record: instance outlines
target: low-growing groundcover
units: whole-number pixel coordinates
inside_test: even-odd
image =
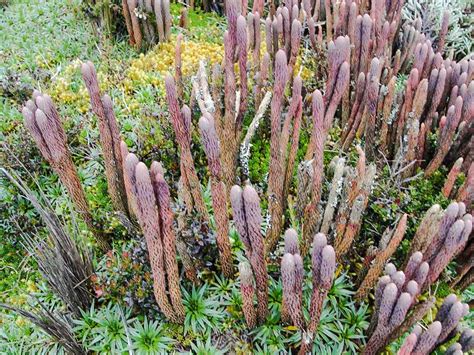
[[[227,353],[418,354],[467,353],[474,348],[472,206],[474,179],[472,160],[472,108],[474,104],[474,76],[467,5],[462,2],[437,3],[428,12],[408,2],[401,11],[391,3],[345,1],[314,8],[309,1],[277,4],[276,13],[256,2],[244,12],[239,1],[227,0],[225,17],[189,9],[185,22],[182,4],[171,4],[171,36],[139,54],[122,31],[114,36],[89,19],[83,3],[74,0],[34,1],[10,0],[0,11],[0,138],[0,233],[0,353],[29,353],[175,353],[212,354]],[[147,10],[145,0],[133,14],[147,36],[145,16],[157,16]],[[121,4],[110,2],[114,14],[121,14]]]

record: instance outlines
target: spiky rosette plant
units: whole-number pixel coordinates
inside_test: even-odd
[[[86,246],[77,239],[54,212],[45,195],[40,190],[40,200],[18,174],[1,168],[0,170],[19,190],[32,205],[43,222],[49,234],[47,239],[43,240],[40,235],[32,235],[22,232],[23,244],[38,265],[39,270],[51,289],[65,304],[67,311],[79,317],[82,311],[88,310],[93,301],[92,289],[90,280],[93,270],[91,255]],[[47,312],[42,315],[48,320],[54,320],[54,315]]]

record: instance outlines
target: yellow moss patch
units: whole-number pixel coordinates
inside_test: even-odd
[[[174,65],[176,38],[172,38],[171,42],[158,44],[153,50],[132,61],[126,74],[126,78],[121,84],[125,92],[133,91],[137,86],[152,85],[164,91],[164,76],[170,73],[174,73]],[[181,68],[184,77],[191,76],[197,71],[198,65],[201,60],[205,60],[212,65],[222,61],[223,53],[223,46],[211,43],[190,41],[182,41],[182,64]]]
[[[126,65],[125,77],[119,73],[113,73],[107,74],[99,70],[98,73],[100,85],[103,92],[110,92],[113,87],[122,93],[120,101],[126,111],[133,114],[139,111],[140,105],[134,95],[137,91],[151,85],[158,93],[159,99],[164,98],[165,91],[164,84],[164,77],[169,73],[174,73],[174,65],[176,37],[172,37],[171,42],[158,44],[154,49],[145,54],[141,54],[139,58],[133,59]],[[74,107],[81,113],[86,113],[89,109],[89,96],[83,82],[79,82],[81,61],[76,60],[63,70],[57,77],[53,78],[49,93],[59,105],[64,104]],[[196,73],[200,61],[205,60],[210,64],[221,63],[223,56],[223,45],[189,40],[183,40],[182,45],[182,68],[183,77],[189,77]]]

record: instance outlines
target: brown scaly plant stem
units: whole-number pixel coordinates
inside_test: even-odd
[[[186,227],[185,215],[184,211],[183,213],[178,212],[177,221],[178,227],[178,231],[176,242],[176,247],[181,259],[183,266],[185,277],[189,280],[195,285],[199,285],[200,281],[197,276],[197,271],[192,258],[189,252],[186,244],[183,239],[182,232]]]
[[[335,240],[335,245],[336,253],[339,263],[343,259],[355,239],[360,231],[362,224],[362,215],[367,207],[370,193],[375,180],[376,168],[374,163],[370,164],[366,169],[365,162],[365,155],[360,147],[358,149],[359,153],[359,157],[356,169],[357,173],[348,175],[346,179],[345,193],[342,205],[339,209],[336,219]]]
[[[324,105],[321,93],[317,89],[312,96],[313,129],[312,136],[314,144],[310,141],[308,146],[308,150],[313,149],[314,146],[312,167],[313,172],[312,177],[311,195],[310,200],[304,211],[303,234],[301,248],[301,254],[303,257],[307,254],[309,250],[311,234],[314,228],[320,212],[318,206],[321,195],[323,168],[323,151],[325,139],[323,120]]]
[[[288,79],[287,64],[286,56],[284,50],[280,50],[276,53],[275,60],[275,77],[271,107],[271,128],[270,159],[268,189],[268,207],[271,221],[266,240],[266,248],[267,254],[272,251],[280,236],[283,220],[283,201],[284,173],[282,163],[281,134],[281,113],[285,87]]]
[[[283,226],[283,213],[286,207],[286,198],[290,180],[293,175],[294,161],[298,145],[300,122],[299,101],[302,101],[301,94],[302,83],[301,78],[297,77],[293,80],[293,72],[301,41],[301,24],[297,18],[290,18],[291,7],[282,6],[277,9],[277,17],[283,21],[283,28],[273,28],[267,33],[267,37],[272,37],[272,42],[274,57],[274,80],[273,95],[271,105],[271,133],[268,193],[269,214],[271,223],[267,234],[266,247],[267,256],[275,247],[280,237]],[[285,87],[293,81],[293,90],[291,102],[283,122],[281,118],[285,99]],[[283,37],[283,44],[281,47],[277,39],[280,33]],[[288,153],[288,145],[290,132],[292,137],[290,150]],[[298,11],[296,7],[295,17]],[[273,50],[267,48],[267,52]]]
[[[286,209],[287,203],[286,198],[288,195],[289,190],[294,174],[294,170],[297,152],[298,148],[303,106],[301,93],[302,85],[302,80],[298,75],[293,82],[293,90],[291,102],[287,116],[284,123],[284,129],[285,137],[290,136],[290,128],[291,120],[293,120],[290,145],[288,149],[287,144],[288,137],[286,140],[282,140],[282,152],[284,153],[283,157],[286,162],[285,176],[283,188],[283,194],[282,194],[284,209]]]
[[[473,208],[474,194],[474,161],[470,166],[467,175],[466,179],[462,186],[458,190],[456,199],[463,202],[466,206],[467,211],[472,212]]]
[[[226,2],[226,13],[228,24],[228,29],[224,34],[224,106],[224,114],[220,116],[222,121],[215,125],[221,127],[220,143],[222,141],[222,152],[223,176],[226,186],[231,186],[234,184],[238,150],[238,141],[240,134],[237,128],[236,121],[237,112],[236,105],[236,76],[234,69],[235,58],[239,56],[236,54],[237,40],[237,20],[240,14],[239,7],[236,0],[230,0]],[[220,102],[219,99],[216,103]]]
[[[319,324],[324,302],[331,287],[333,282],[336,265],[336,258],[334,249],[329,245],[327,245],[327,240],[324,234],[319,233],[314,236],[312,254],[312,269],[313,289],[309,309],[310,319],[305,331],[303,332],[301,346],[298,354],[303,355],[312,351],[312,345],[314,341],[314,336]]]
[[[230,197],[233,212],[234,222],[241,239],[245,247],[245,254],[251,265],[253,274],[255,278],[257,301],[257,307],[258,323],[261,324],[265,321],[268,313],[268,276],[264,252],[264,244],[261,229],[262,217],[260,207],[260,200],[257,193],[254,188],[248,185],[243,189],[237,185],[234,185],[231,190]]]
[[[123,164],[120,143],[121,142],[120,133],[113,109],[112,102],[108,95],[101,96],[96,70],[92,62],[87,62],[82,64],[81,70],[84,81],[89,92],[92,110],[98,119],[98,123],[100,136],[100,141],[104,158],[105,168],[108,186],[108,191],[111,197],[112,203],[115,210],[123,212],[126,216],[130,215],[128,205],[123,174]]]
[[[131,189],[137,206],[137,216],[145,237],[153,274],[153,287],[156,300],[160,309],[169,320],[176,323],[183,323],[185,314],[180,288],[178,267],[176,259],[175,234],[173,227],[173,214],[170,207],[170,198],[168,186],[164,179],[161,164],[153,162],[150,171],[134,154],[128,153],[125,163],[125,170],[131,185]]]
[[[449,173],[447,177],[444,185],[442,189],[442,193],[444,197],[449,198],[453,189],[454,185],[459,174],[460,174],[463,163],[463,159],[461,156],[454,164]]]
[[[182,61],[181,57],[182,51],[181,45],[182,39],[183,38],[182,34],[179,34],[176,39],[175,52],[175,59],[174,63],[175,71],[175,79],[177,91],[178,98],[183,98],[183,88],[182,67]]]
[[[130,44],[138,50],[141,50],[152,46],[158,42],[165,42],[170,40],[172,19],[170,11],[170,4],[169,0],[147,0],[143,1],[135,0],[122,0],[122,13],[124,17]]]
[[[281,270],[283,289],[282,315],[302,332],[302,342],[299,354],[304,354],[311,353],[315,333],[318,326],[324,301],[331,286],[333,281],[336,263],[334,250],[331,246],[327,245],[326,237],[321,233],[316,234],[313,241],[312,262],[313,289],[309,309],[310,319],[308,323],[304,320],[302,306],[303,308],[303,289],[304,273],[303,260],[299,252],[297,232],[292,229],[288,229],[285,234],[285,253],[281,261]]]
[[[217,134],[214,125],[214,118],[208,113],[201,117],[199,124],[203,145],[208,161],[209,170],[211,175],[211,186],[212,202],[217,232],[217,241],[222,269],[225,276],[229,278],[233,276],[232,253],[229,238],[228,206],[226,194],[227,189],[222,179],[222,171],[220,161],[220,149]]]
[[[204,220],[208,220],[209,218],[202,194],[200,182],[196,172],[191,151],[190,138],[190,110],[186,105],[180,111],[175,82],[172,76],[168,76],[165,80],[168,107],[180,152],[181,168],[181,174],[183,178],[183,188],[187,189],[192,198],[193,205],[189,205],[191,201],[188,201],[188,213],[194,207]]]
[[[122,162],[122,172],[124,180],[124,185],[127,198],[128,209],[131,217],[133,217],[136,221],[137,206],[132,191],[131,182],[126,172],[124,163],[126,158],[129,153],[128,147],[123,139],[120,143],[120,147]]]
[[[321,198],[323,177],[324,173],[323,167],[324,149],[325,142],[335,113],[349,82],[349,63],[350,57],[349,39],[346,37],[339,37],[333,42],[331,41],[328,46],[328,61],[330,66],[324,98],[318,89],[313,93],[312,100],[313,124],[313,130],[307,150],[306,155],[307,160],[312,159],[313,168],[311,194],[310,201],[304,210],[303,235],[301,250],[303,256],[307,254],[309,250],[310,237],[315,233],[321,217],[321,213],[319,205]]]
[[[62,126],[59,115],[50,97],[39,92],[35,91],[33,95],[33,100],[28,100],[22,111],[25,126],[33,137],[42,155],[48,162],[59,177],[61,181],[66,188],[70,197],[74,204],[75,208],[93,234],[98,246],[105,252],[110,249],[109,241],[105,234],[98,228],[94,221],[83,189],[78,174],[67,145],[66,135]]]
[[[242,299],[242,308],[247,325],[250,330],[255,327],[257,323],[257,313],[254,306],[255,291],[254,280],[252,269],[249,263],[244,261],[239,264],[240,284]]]
[[[386,262],[395,251],[402,239],[403,239],[407,224],[407,216],[405,213],[400,219],[397,224],[397,226],[392,235],[388,244],[385,249],[380,251],[376,256],[366,276],[361,285],[357,291],[356,296],[355,294],[356,299],[361,300],[366,298],[369,292],[375,284]]]

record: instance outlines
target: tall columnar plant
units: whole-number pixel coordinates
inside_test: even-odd
[[[232,253],[229,238],[229,224],[227,206],[226,187],[222,179],[222,171],[220,161],[220,148],[218,139],[214,124],[214,118],[209,114],[205,114],[199,121],[199,126],[203,144],[208,160],[208,164],[211,176],[211,185],[212,201],[217,233],[217,243],[223,272],[226,277],[233,277]]]
[[[285,87],[288,79],[287,64],[286,54],[283,50],[279,50],[276,54],[275,59],[275,68],[274,70],[275,76],[271,106],[271,131],[270,154],[269,179],[268,184],[269,206],[269,212],[271,220],[271,224],[268,232],[267,241],[267,248],[271,251],[280,236],[282,225],[283,199],[283,195],[284,176],[281,155],[282,155],[281,146],[281,113]]]
[[[34,139],[41,153],[55,171],[66,188],[74,204],[75,208],[93,234],[98,244],[103,251],[107,251],[110,247],[108,239],[95,223],[91,214],[88,203],[77,172],[67,145],[67,139],[58,113],[50,97],[39,92],[35,91],[33,95],[33,100],[28,100],[22,111],[24,119],[24,124]]]
[[[466,179],[462,186],[458,190],[456,198],[458,201],[462,201],[466,205],[467,211],[472,212],[473,208],[474,196],[474,161],[470,166],[468,171]]]
[[[288,229],[285,234],[285,253],[281,261],[281,273],[283,288],[282,315],[282,320],[291,320],[292,323],[300,329],[304,329],[305,327],[302,309],[304,272],[303,260],[300,255],[299,251],[296,231],[292,229]]]
[[[176,258],[175,235],[173,227],[173,213],[170,207],[170,198],[169,187],[164,179],[162,166],[154,161],[149,170],[134,154],[128,153],[125,162],[125,171],[130,182],[130,186],[137,209],[137,216],[145,237],[153,274],[153,285],[155,297],[161,310],[171,322],[182,323],[185,317],[180,287],[178,266]]]
[[[119,128],[115,116],[111,99],[108,95],[101,95],[96,71],[92,62],[83,63],[81,69],[83,78],[89,93],[92,109],[98,120],[100,139],[104,161],[109,193],[111,197],[113,207],[117,211],[122,212],[129,216],[128,205],[123,174],[123,164],[120,143],[121,141]]]
[[[319,233],[314,236],[312,254],[312,277],[313,289],[309,309],[310,319],[303,337],[299,354],[305,354],[311,350],[315,333],[319,324],[324,302],[331,287],[333,282],[336,263],[336,258],[334,249],[328,244],[326,238],[323,233]]]
[[[190,130],[191,118],[191,113],[189,108],[185,105],[180,109],[175,82],[172,76],[168,76],[165,80],[168,107],[180,152],[181,166],[181,175],[183,184],[183,188],[187,190],[192,199],[187,201],[187,208],[189,213],[194,208],[199,212],[202,218],[208,220],[208,214],[203,197],[199,179],[196,172],[191,151],[191,134]]]
[[[289,322],[290,320],[299,327],[302,328],[303,324],[302,323],[303,320],[301,312],[302,292],[302,284],[304,275],[304,271],[301,257],[299,251],[297,232],[291,228],[285,232],[284,241],[284,256],[281,261],[281,269],[283,285],[282,305],[281,312],[281,318],[283,322]]]
[[[336,263],[334,249],[327,242],[325,235],[321,233],[316,234],[313,241],[312,260],[312,274],[313,286],[309,310],[310,319],[307,324],[303,315],[303,291],[304,271],[303,260],[299,252],[296,230],[290,229],[285,232],[285,253],[281,261],[281,271],[283,287],[283,315],[291,320],[292,324],[296,326],[302,333],[302,341],[300,350],[300,354],[305,354],[311,351],[315,333],[319,323],[323,307],[323,303],[333,282]]]
[[[366,167],[365,154],[362,149],[358,147],[359,158],[356,167],[348,169],[346,173],[345,184],[343,188],[343,194],[336,218],[335,233],[335,249],[338,260],[341,260],[349,250],[354,240],[359,233],[362,225],[362,216],[367,207],[369,198],[374,184],[376,171],[376,167],[373,163]]]
[[[303,236],[301,250],[303,256],[307,254],[309,250],[310,239],[319,215],[319,203],[321,195],[323,172],[323,152],[326,136],[324,132],[324,105],[323,98],[318,89],[312,96],[312,113],[313,123],[312,140],[309,141],[308,150],[307,157],[309,154],[312,158],[312,180],[309,201],[304,210],[304,215]]]
[[[254,188],[248,185],[243,189],[236,185],[231,188],[230,196],[235,225],[242,241],[244,243],[246,256],[250,263],[255,281],[256,287],[258,323],[263,323],[267,317],[268,311],[268,277],[266,263],[264,253],[264,244],[261,229],[262,218],[260,206],[260,200],[257,193]]]

